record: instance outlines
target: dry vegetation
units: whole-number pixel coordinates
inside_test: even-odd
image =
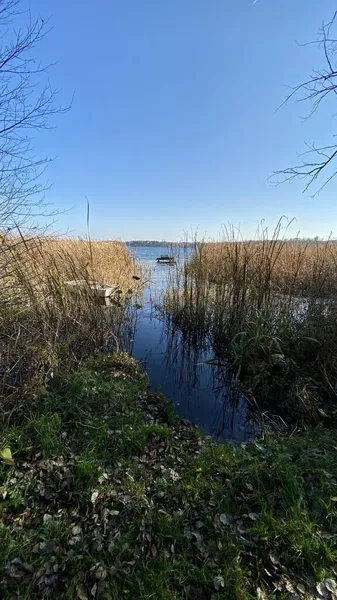
[[[280,225],[271,240],[264,236],[257,240],[244,242],[232,233],[217,244],[196,243],[192,260],[180,266],[172,277],[166,300],[166,311],[180,328],[198,344],[208,343],[218,357],[228,360],[249,391],[255,398],[261,408],[302,420],[316,420],[327,410],[334,410],[337,394],[337,244],[331,241],[324,243],[287,242],[280,238]]]
[[[337,292],[337,243],[332,241],[322,242],[287,242],[283,240],[261,241],[237,241],[233,240],[221,243],[201,244],[197,246],[197,250],[191,263],[191,269],[197,271],[201,267],[204,275],[212,282],[219,283],[226,279],[241,278],[250,285],[254,286],[263,284],[261,291],[265,294],[266,288],[283,294],[303,296],[315,294],[319,297],[329,297]]]
[[[125,290],[130,286],[130,281],[135,271],[135,263],[123,243],[116,241],[105,242],[97,241],[88,241],[84,239],[73,239],[69,238],[61,239],[55,239],[34,240],[38,268],[43,255],[44,261],[43,268],[56,268],[58,274],[65,279],[69,279],[75,274],[77,278],[84,273],[91,279],[104,283],[116,285]]]
[[[12,405],[11,400],[38,393],[48,385],[61,365],[72,359],[79,360],[100,349],[112,344],[122,322],[125,308],[123,303],[107,310],[101,307],[88,287],[83,289],[81,293],[75,293],[64,284],[66,280],[93,280],[117,285],[126,293],[134,273],[135,263],[124,245],[119,242],[90,242],[81,240],[34,237],[7,236],[2,238],[0,249],[0,399],[2,406]]]

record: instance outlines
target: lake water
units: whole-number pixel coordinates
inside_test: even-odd
[[[137,311],[130,350],[133,356],[142,362],[148,374],[152,388],[160,391],[173,402],[179,416],[190,421],[199,427],[202,432],[209,435],[218,442],[225,442],[229,440],[239,443],[253,438],[257,432],[257,427],[250,418],[249,401],[239,390],[236,382],[225,367],[211,365],[204,362],[210,355],[206,350],[194,348],[184,342],[179,332],[172,333],[155,308],[165,290],[170,270],[175,267],[156,264],[156,257],[162,254],[171,254],[170,249],[162,247],[132,247],[130,249],[149,275],[149,283],[144,293],[143,307]],[[189,249],[180,251],[180,260],[187,259],[191,251]]]

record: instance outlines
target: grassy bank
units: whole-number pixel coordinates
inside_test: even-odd
[[[335,432],[317,429],[284,440],[273,437],[241,447],[215,446],[198,435],[194,429],[177,420],[170,404],[161,397],[148,391],[146,379],[133,360],[123,354],[112,357],[98,357],[74,372],[70,369],[54,382],[54,390],[27,404],[25,410],[15,413],[1,433],[0,448],[10,448],[14,462],[0,463],[1,528],[0,561],[1,566],[0,587],[3,598],[114,598],[214,600],[222,598],[243,600],[257,598],[306,598],[332,598],[331,590],[336,590],[337,485]]]
[[[230,235],[217,244],[196,243],[192,260],[178,267],[172,276],[165,302],[166,315],[196,344],[208,344],[219,358],[228,362],[241,381],[246,391],[253,396],[261,410],[279,414],[290,423],[316,422],[325,415],[334,415],[337,396],[337,281],[336,276],[337,244],[332,242],[320,243],[287,242],[281,238],[279,226],[271,240],[263,236],[256,240],[244,242],[238,236]]]
[[[69,361],[80,360],[114,343],[116,333],[125,319],[125,309],[123,302],[115,304],[107,310],[102,309],[87,285],[77,294],[64,283],[68,280],[93,280],[118,286],[121,290],[121,300],[130,287],[135,270],[135,262],[124,244],[117,242],[90,242],[83,240],[30,237],[6,235],[1,239],[0,250],[0,405],[2,412],[10,410],[24,397],[39,393],[48,386],[55,375]]]

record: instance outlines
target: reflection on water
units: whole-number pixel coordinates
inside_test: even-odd
[[[197,348],[183,340],[180,331],[171,331],[155,310],[154,306],[165,289],[168,273],[171,267],[156,265],[155,260],[157,255],[161,253],[161,248],[135,248],[137,257],[145,267],[151,269],[151,274],[149,288],[145,290],[143,308],[137,311],[131,345],[132,355],[143,362],[152,387],[161,391],[172,400],[180,417],[187,419],[218,441],[223,442],[230,440],[241,442],[252,438],[257,432],[257,427],[249,418],[249,404],[247,399],[241,394],[233,377],[224,366],[205,364],[210,355],[206,348]]]

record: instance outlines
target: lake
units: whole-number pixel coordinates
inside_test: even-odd
[[[185,344],[179,331],[172,332],[155,307],[160,301],[165,291],[170,270],[176,268],[165,265],[158,265],[155,258],[162,254],[171,254],[170,248],[161,247],[133,247],[129,249],[141,264],[148,276],[149,281],[144,292],[143,307],[137,311],[130,348],[132,355],[142,362],[148,375],[151,387],[162,392],[165,396],[171,399],[179,416],[190,421],[204,433],[210,435],[215,441],[223,443],[231,440],[237,443],[247,441],[255,436],[258,429],[252,418],[248,399],[240,392],[237,382],[224,366],[217,366],[204,363],[211,356],[208,351]],[[192,249],[178,249],[179,260],[188,260]]]

